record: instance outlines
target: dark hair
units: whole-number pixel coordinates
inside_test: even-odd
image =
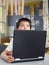
[[[20,18],[16,24],[16,28],[18,28],[21,22],[24,21],[28,22],[30,25],[30,30],[31,28],[31,21],[27,18],[21,18],[21,20]]]

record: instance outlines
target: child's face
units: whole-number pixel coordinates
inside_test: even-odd
[[[19,25],[18,30],[30,30],[30,26],[29,22],[23,21],[19,23],[21,24]]]

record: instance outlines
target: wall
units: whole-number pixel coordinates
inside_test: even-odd
[[[45,23],[45,20],[43,20],[48,18],[45,18],[43,19],[43,4],[42,4],[43,2],[41,2],[40,7],[34,7],[34,15],[30,15],[30,7],[29,6],[25,7],[25,15],[24,16],[26,15],[26,17],[30,18],[31,19],[32,27],[33,30],[46,30],[48,34],[49,33],[49,28],[48,27],[46,28],[46,26],[45,26],[46,24],[49,26],[49,24],[47,22]],[[8,20],[8,33],[11,38],[13,36],[13,31],[15,29],[16,20],[17,20],[23,16],[15,16],[14,14],[13,16],[8,16],[7,20]],[[49,34],[47,38],[47,41],[46,41],[47,43],[46,43],[46,47],[49,47],[49,38],[48,38],[49,37]],[[46,12],[47,6],[46,4],[44,5],[46,8],[44,8]],[[12,31],[10,32],[10,31]],[[27,16],[28,15],[28,16]],[[47,29],[47,30],[46,29]]]
[[[47,32],[46,41],[46,47],[49,47],[49,26],[48,15],[48,0],[43,0],[43,16],[44,26],[44,30],[48,31]]]
[[[42,16],[39,16],[39,9],[42,9],[42,1],[39,8],[37,7],[35,7],[34,11],[34,15],[31,15],[30,12],[30,6],[25,6],[24,9],[24,14],[26,15],[23,16],[19,15],[21,16],[17,16],[14,14],[13,16],[9,16],[7,17],[8,25],[8,33],[11,38],[13,35],[13,33],[12,33],[15,28],[16,24],[16,20],[17,20],[22,17],[24,17],[24,16],[28,18],[28,16],[31,20],[32,26],[32,30],[42,30],[43,28],[43,20]],[[11,32],[10,33],[10,31],[11,31]]]
[[[46,37],[46,47],[49,47],[49,22],[48,22],[48,18],[47,17],[45,17],[45,14],[48,13],[48,6],[49,6],[49,4],[46,3],[49,3],[49,0],[43,0],[43,2],[41,2],[39,7],[34,6],[34,14],[32,16],[30,12],[30,6],[25,6],[25,8],[24,8],[24,14],[26,14],[24,15],[25,17],[27,17],[31,19],[31,23],[32,23],[32,30],[46,30],[47,31],[47,37]],[[15,29],[15,25],[16,25],[16,20],[18,20],[20,18],[24,16],[15,16],[14,14],[13,16],[8,16],[7,19],[8,20],[8,36],[10,36],[10,39],[13,36],[13,31]],[[44,16],[43,16],[43,13],[44,13]],[[47,1],[48,1],[48,2]],[[48,5],[48,6],[47,5]],[[44,10],[45,10],[45,11]],[[45,12],[45,13],[44,13]],[[26,15],[26,16],[25,15]]]

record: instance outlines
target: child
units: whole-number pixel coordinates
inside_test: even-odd
[[[13,38],[10,42],[10,43],[6,49],[1,53],[1,57],[6,61],[9,62],[9,63],[14,61],[14,57],[12,55],[13,43]],[[16,24],[16,29],[19,30],[30,30],[31,28],[31,21],[27,18],[21,18],[21,20],[20,18]]]

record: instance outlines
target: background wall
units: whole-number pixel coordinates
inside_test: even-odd
[[[34,10],[33,9],[34,13],[35,14],[31,14],[30,11],[30,6],[29,5],[24,7],[24,15],[23,16],[21,15],[17,16],[14,14],[13,16],[9,16],[7,17],[8,25],[8,36],[12,37],[13,35],[13,29],[14,31],[16,24],[15,26],[16,22],[19,18],[26,17],[30,19],[32,24],[32,30],[43,30],[43,16],[39,14],[41,13],[38,11],[43,10],[43,6],[42,1],[39,6],[34,6],[34,9],[32,5],[32,7]]]
[[[1,7],[3,8],[0,10],[1,12],[0,13],[0,33],[4,34],[2,35],[2,36],[6,35],[4,36],[9,36],[11,38],[13,35],[13,30],[15,29],[15,25],[18,19],[22,17],[26,17],[30,19],[32,24],[32,30],[43,30],[43,29],[47,31],[47,48],[49,45],[49,18],[48,20],[49,17],[46,16],[47,13],[48,15],[49,2],[49,0],[43,0],[39,2],[32,2],[34,3],[30,2],[26,4],[25,2],[24,11],[24,15],[22,16],[17,16],[13,13],[12,17],[11,15],[9,16],[7,16],[7,12],[5,8],[5,6],[0,6]],[[44,12],[44,17],[43,15]],[[2,22],[1,20],[2,18]],[[32,1],[33,0],[31,0],[31,1]],[[47,5],[48,5],[48,6],[47,7]],[[10,7],[9,8],[10,10]],[[1,10],[2,10],[3,11],[1,11]],[[10,12],[10,11],[9,10],[9,12]],[[1,37],[1,34],[0,36]]]

